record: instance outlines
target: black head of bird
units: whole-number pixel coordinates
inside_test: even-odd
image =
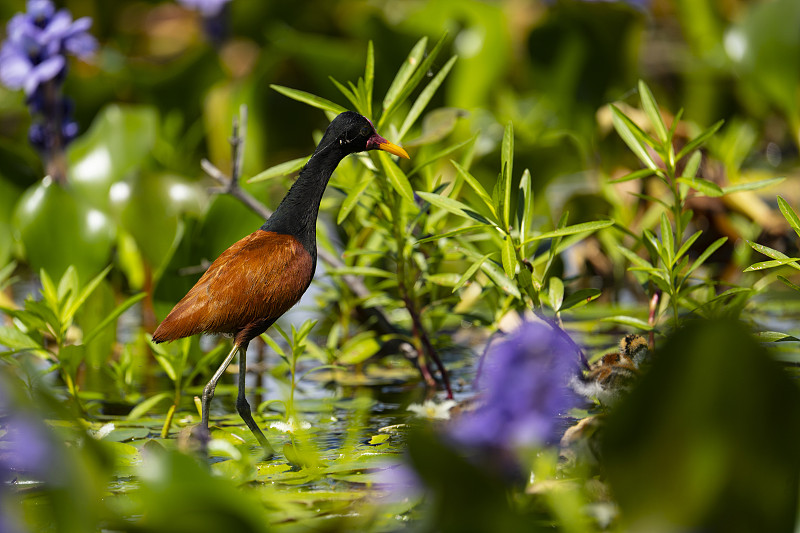
[[[264,448],[270,453],[273,449],[253,419],[245,395],[246,350],[250,341],[262,333],[297,302],[310,284],[316,267],[316,221],[321,199],[330,177],[341,160],[349,154],[376,149],[407,158],[407,152],[377,134],[371,122],[360,114],[348,111],[339,115],[331,122],[317,148],[272,216],[256,231],[233,244],[214,261],[192,289],[179,301],[153,334],[154,342],[169,341],[201,333],[221,333],[234,335],[234,346],[204,389],[202,397],[202,418],[199,429],[202,436],[207,436],[209,408],[217,382],[238,351],[239,355],[239,387],[236,405],[238,412]]]

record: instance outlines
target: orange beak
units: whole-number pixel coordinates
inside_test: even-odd
[[[410,159],[408,153],[402,148],[390,142],[384,138],[376,134],[375,134],[368,140],[367,149],[374,149],[376,148],[398,156],[403,158]]]

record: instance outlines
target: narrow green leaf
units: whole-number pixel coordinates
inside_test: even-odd
[[[756,251],[774,259],[786,259],[789,257],[777,250],[771,248],[764,245],[747,240],[746,242]]]
[[[184,383],[191,383],[197,375],[201,374],[211,362],[222,358],[221,356],[228,347],[225,343],[221,343],[216,345],[213,349],[203,355],[194,365],[191,371],[187,377]]]
[[[627,316],[620,315],[616,316],[608,317],[601,319],[607,322],[611,322],[636,328],[642,330],[646,331],[650,331],[654,328],[647,321],[633,317]]]
[[[461,276],[457,273],[451,272],[444,273],[439,273],[427,275],[425,279],[432,283],[436,285],[448,287],[454,287],[459,281]]]
[[[530,172],[526,167],[520,180],[518,195],[518,206],[519,232],[520,240],[524,242],[528,234],[533,216],[534,206],[534,192],[532,186],[532,180]],[[526,247],[523,243],[520,248],[520,253],[522,257],[527,257]]]
[[[385,122],[411,94],[430,70],[444,43],[446,34],[440,38],[408,80],[401,88],[395,99],[392,102],[390,106],[385,106],[384,111],[380,118],[378,125],[379,131]]]
[[[143,299],[147,294],[143,292],[132,296],[119,305],[95,327],[87,334],[83,337],[82,344],[87,345],[109,325],[117,319],[124,312],[137,302]]]
[[[564,298],[564,287],[563,282],[558,276],[553,276],[549,279],[548,290],[548,298],[551,306],[554,311],[558,312],[561,308]]]
[[[332,275],[346,275],[369,276],[387,278],[392,278],[396,276],[396,274],[379,268],[362,266],[348,266],[327,270]]]
[[[485,228],[485,225],[473,225],[471,226],[465,227],[450,231],[445,233],[432,236],[418,240],[415,244],[421,244],[434,241],[437,241],[444,238],[448,238],[454,236],[471,232],[477,229]]]
[[[92,279],[79,293],[75,299],[71,301],[69,306],[65,311],[62,320],[65,323],[73,318],[78,309],[83,305],[88,298],[105,278],[113,266],[108,265],[105,269]]]
[[[489,209],[493,215],[497,216],[498,214],[496,211],[491,197],[476,178],[466,169],[454,160],[450,161],[456,169],[460,176],[472,189]]]
[[[428,192],[418,191],[417,195],[424,200],[429,203],[459,216],[475,220],[475,213],[467,206],[461,202],[448,197]],[[486,225],[490,223],[485,220]]]
[[[580,233],[596,231],[614,225],[614,220],[600,220],[572,225],[538,235],[530,238],[525,241],[526,244],[530,242]]]
[[[799,261],[800,263],[800,258],[787,258],[785,259],[777,259],[755,263],[746,268],[743,272],[748,272],[759,271],[771,268],[787,265],[800,269]]]
[[[453,287],[453,294],[464,285],[468,280],[472,278],[477,271],[483,264],[493,253],[490,253],[483,256],[472,264],[464,273],[459,279]]]
[[[502,142],[501,157],[501,162],[504,174],[503,203],[503,208],[502,212],[503,220],[503,228],[507,230],[510,225],[510,201],[513,176],[514,140],[513,124],[510,120],[506,125]]]
[[[724,195],[744,191],[756,190],[765,188],[779,183],[787,179],[783,177],[778,177],[776,178],[771,178],[733,185],[723,188]]]
[[[727,237],[721,237],[712,243],[694,262],[689,268],[685,275],[683,279],[684,281],[698,268],[723,244],[727,241]]]
[[[356,91],[351,88],[346,87],[331,76],[329,76],[330,81],[334,84],[337,88],[351,103],[355,108],[355,110],[362,114],[366,114],[366,110],[363,106],[361,101],[358,96]]]
[[[779,275],[776,278],[786,285],[791,288],[797,291],[800,291],[800,286],[797,285],[788,280],[785,276]]]
[[[167,392],[161,392],[141,402],[131,410],[125,418],[127,420],[136,420],[140,418],[156,405],[162,401],[171,399],[171,393]]]
[[[755,338],[761,342],[784,342],[789,341],[796,342],[800,341],[798,338],[785,333],[774,331],[764,331],[755,333]]]
[[[265,333],[259,335],[265,343],[270,346],[271,349],[288,363],[288,360],[285,352],[281,346],[270,336]]]
[[[797,214],[785,200],[781,196],[777,196],[778,205],[780,210],[784,217],[800,238],[800,219]]]
[[[700,146],[718,130],[723,124],[725,120],[720,120],[690,141],[680,150],[676,157],[676,161],[680,161],[684,157]]]
[[[386,175],[391,185],[404,199],[413,204],[414,202],[414,195],[409,181],[407,177],[392,159],[389,153],[381,151],[378,154]]]
[[[14,326],[0,326],[0,345],[11,350],[16,352],[33,349],[39,349],[43,347],[33,339]]]
[[[337,224],[341,224],[358,203],[359,199],[364,192],[372,183],[374,179],[374,174],[371,172],[367,172],[365,176],[362,176],[355,188],[350,191],[341,206],[337,218]]]
[[[590,288],[588,289],[581,289],[567,296],[561,305],[559,311],[565,311],[569,309],[581,307],[598,298],[603,292],[599,289]]]
[[[513,279],[516,271],[516,267],[517,263],[515,254],[514,245],[510,236],[506,236],[502,250],[502,262],[505,273],[508,278]]]
[[[292,99],[322,110],[330,112],[337,115],[345,111],[345,108],[326,99],[307,92],[278,85],[272,84],[269,86],[274,90]]]
[[[661,143],[666,145],[668,139],[666,126],[663,121],[660,111],[653,95],[649,88],[644,81],[639,80],[638,84],[639,92],[643,108],[655,130],[657,136]]]
[[[374,87],[374,47],[373,42],[371,39],[368,43],[364,82],[367,108],[367,116],[369,117],[373,116],[372,111],[372,103]]]
[[[252,177],[247,180],[248,183],[253,183],[267,180],[288,175],[300,170],[307,162],[311,156],[306,156],[281,163],[268,168]]]
[[[649,268],[653,268],[653,266],[650,262],[645,259],[641,257],[631,250],[621,245],[618,245],[617,248],[630,262],[638,267],[645,269]]]
[[[662,247],[665,253],[663,258],[667,267],[671,268],[674,263],[674,254],[675,252],[673,234],[671,225],[665,213],[661,214],[660,224]]]
[[[693,243],[697,240],[702,233],[702,231],[698,230],[683,243],[681,247],[676,254],[675,257],[676,260],[680,259],[689,249]]]
[[[440,70],[421,92],[412,106],[401,127],[398,136],[398,141],[403,139],[405,135],[413,125],[432,98],[452,68],[458,56],[453,56]]]
[[[421,62],[427,45],[427,37],[422,37],[415,45],[398,71],[387,92],[384,98],[382,106],[384,111],[392,107],[398,96]]]
[[[697,173],[699,169],[700,164],[702,160],[702,152],[696,150],[692,155],[687,162],[684,168],[683,175],[686,178],[692,179],[697,177]]]
[[[502,269],[498,267],[494,261],[490,260],[482,263],[480,267],[481,269],[493,283],[503,291],[517,299],[521,299],[521,295],[515,283],[505,275]],[[480,258],[480,254],[466,247],[454,247],[454,251],[462,251],[468,256],[476,260]]]
[[[611,104],[612,116],[612,122],[619,135],[639,159],[649,168],[654,171],[659,168],[648,153],[644,143],[640,138],[649,139],[648,144],[655,148],[655,142],[626,116],[615,106]]]
[[[676,181],[682,184],[686,185],[694,190],[699,192],[704,195],[710,197],[721,197],[724,193],[723,189],[716,184],[707,180],[701,178],[679,177]]]
[[[645,168],[637,170],[617,179],[610,180],[609,183],[620,183],[648,177],[654,174],[656,172],[650,168]]]

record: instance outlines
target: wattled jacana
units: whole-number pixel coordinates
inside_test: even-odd
[[[344,157],[352,153],[377,149],[408,159],[406,151],[378,135],[370,121],[357,113],[348,111],[339,115],[331,122],[317,148],[276,210],[258,230],[233,244],[214,261],[193,288],[179,301],[153,334],[153,341],[159,343],[202,333],[221,333],[234,335],[234,346],[203,390],[201,430],[204,437],[208,434],[209,408],[217,382],[238,351],[239,357],[237,411],[264,448],[271,452],[271,446],[253,419],[245,394],[246,351],[250,341],[265,331],[297,302],[310,285],[317,263],[316,224],[321,198],[333,171]]]

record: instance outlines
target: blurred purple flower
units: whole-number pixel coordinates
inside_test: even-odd
[[[205,17],[213,17],[219,14],[225,6],[231,0],[176,0],[183,6],[200,12]]]
[[[399,462],[385,465],[386,467],[376,472],[373,477],[373,483],[379,485],[387,490],[386,495],[382,498],[390,502],[398,502],[406,500],[412,500],[421,497],[425,490],[425,486],[416,471],[409,465],[407,461],[403,460]]]
[[[2,425],[6,432],[0,441],[0,477],[5,477],[12,472],[24,472],[39,476],[44,476],[50,473],[51,462],[54,455],[53,445],[47,430],[41,422],[35,421],[19,415],[12,415],[5,419]]]
[[[51,0],[27,0],[27,13],[16,13],[7,24],[7,37],[0,50],[0,82],[11,89],[24,89],[30,110],[35,119],[29,132],[29,141],[44,154],[48,174],[58,181],[65,181],[66,171],[61,154],[68,143],[77,135],[78,127],[71,114],[71,103],[61,96],[61,86],[67,70],[66,54],[73,55],[84,60],[97,49],[97,40],[87,32],[93,23],[87,16],[73,21],[72,16],[66,9],[56,10]]]
[[[83,59],[87,58],[97,47],[96,40],[87,32],[92,23],[90,18],[86,17],[73,21],[70,13],[65,8],[56,12],[51,0],[29,0],[27,4],[28,13],[18,13],[11,18],[7,25],[7,38],[0,51],[0,82],[12,89],[24,89],[29,98],[42,85],[60,75],[66,67],[65,54],[69,53]]]
[[[491,349],[478,384],[483,391],[483,403],[477,410],[466,414],[451,427],[450,435],[459,444],[471,447],[496,449],[511,452],[520,447],[536,446],[557,441],[560,427],[558,416],[579,403],[579,398],[568,386],[569,379],[579,371],[575,351],[564,338],[547,326],[539,323],[528,322],[522,324],[519,329]]]

